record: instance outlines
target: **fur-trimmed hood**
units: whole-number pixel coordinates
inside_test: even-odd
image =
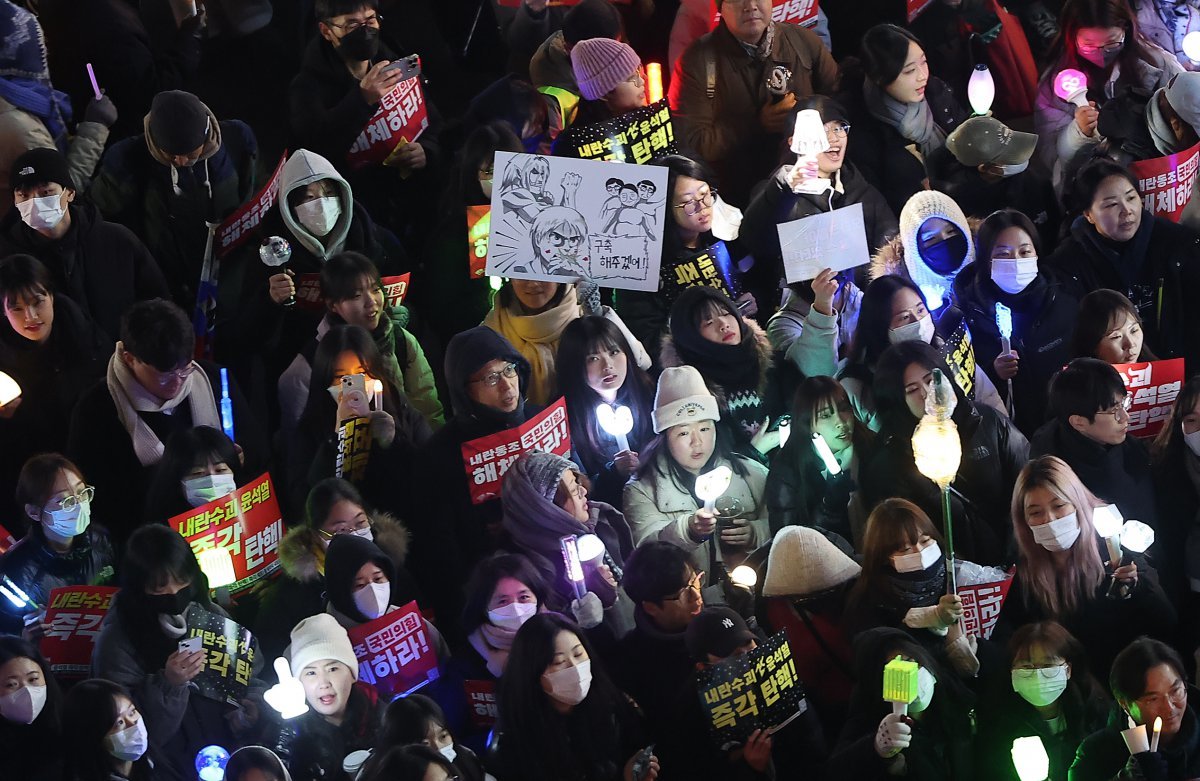
[[[305,524],[291,529],[280,543],[279,556],[283,570],[289,577],[302,582],[313,582],[323,578],[326,545],[318,530]],[[376,513],[369,517],[374,541],[392,560],[398,568],[403,566],[408,552],[409,533],[405,525],[398,519],[388,513]]]
[[[895,236],[882,246],[872,255],[869,266],[869,274],[868,279],[872,281],[884,275],[894,274],[913,281],[905,262],[905,247],[901,236]],[[972,216],[967,221],[973,242],[981,220]],[[956,304],[953,281],[946,288],[946,301]],[[968,272],[974,264],[973,260],[961,269],[958,273]],[[942,305],[933,306],[934,302],[930,302],[932,308],[938,308]]]
[[[757,322],[749,318],[742,318],[754,338],[759,360],[759,369],[758,388],[760,392],[767,386],[767,375],[774,359],[774,352],[767,334]],[[672,335],[668,332],[664,335],[660,350],[660,363],[663,368],[681,366],[686,364],[675,345]],[[723,404],[726,395],[720,386],[713,383],[706,377],[706,383]]]

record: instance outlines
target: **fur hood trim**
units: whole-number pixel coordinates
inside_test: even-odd
[[[745,323],[754,337],[759,360],[759,371],[758,388],[760,392],[767,386],[767,374],[774,359],[774,352],[767,334],[755,320],[748,318],[743,318]],[[663,338],[660,350],[660,363],[663,368],[686,365],[675,346],[671,335],[668,331]],[[717,397],[723,401],[725,396],[724,390],[705,379],[707,383]]]
[[[306,524],[292,529],[286,534],[279,547],[280,562],[285,573],[294,579],[303,582],[313,582],[322,579],[324,570],[325,544],[320,532]],[[403,567],[408,552],[409,533],[402,521],[387,513],[377,513],[370,517],[374,541],[393,561],[397,567]]]

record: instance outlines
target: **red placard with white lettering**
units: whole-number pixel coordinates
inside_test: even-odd
[[[911,23],[932,4],[933,0],[906,0],[907,6],[907,22]]]
[[[40,650],[49,662],[53,673],[69,677],[85,677],[89,674],[95,642],[114,595],[119,590],[114,587],[81,585],[56,588],[50,592],[44,621],[48,626],[40,642]]]
[[[324,312],[326,308],[320,289],[320,275],[316,273],[300,274],[296,281],[296,307],[301,310],[315,313]],[[380,278],[383,285],[386,306],[390,309],[402,304],[406,297],[410,281],[411,273]]]
[[[1180,392],[1185,377],[1184,358],[1114,365],[1124,381],[1127,391],[1133,395],[1132,404],[1129,411],[1129,433],[1140,438],[1154,437],[1170,417],[1172,407]]]
[[[394,154],[406,144],[417,140],[429,124],[427,106],[418,75],[397,84],[381,98],[379,107],[362,131],[348,152],[347,159],[352,167],[358,168],[381,163],[388,166]]]
[[[16,544],[16,540],[8,530],[2,526],[0,526],[0,554],[5,552],[14,545]]]
[[[265,474],[229,495],[171,518],[168,524],[187,540],[197,555],[207,549],[224,548],[231,553],[236,581],[228,586],[230,594],[238,594],[279,570],[278,546],[283,534],[283,525],[274,487],[269,474]]]
[[[488,253],[488,245],[490,230],[490,204],[466,207],[468,238],[468,252],[469,274],[472,279],[479,279],[485,275]]]
[[[818,0],[773,0],[772,15],[773,22],[789,23],[807,27],[815,26],[818,20]]]
[[[492,680],[478,680],[470,679],[464,681],[464,689],[467,699],[470,720],[474,726],[484,729],[490,729],[495,726],[498,718],[498,708],[496,698],[496,682]]]
[[[1011,586],[1012,578],[1010,577],[1002,581],[964,586],[959,584],[957,592],[962,600],[964,613],[963,624],[965,634],[990,639],[998,619],[1002,606]]]
[[[218,258],[223,258],[235,248],[243,243],[275,204],[277,199],[282,168],[287,159],[286,149],[269,180],[255,196],[237,209],[234,213],[224,220],[217,229],[215,237],[215,251]]]
[[[368,623],[349,629],[348,634],[360,666],[358,680],[373,686],[386,701],[404,695],[439,677],[438,660],[416,602],[413,601]]]
[[[564,398],[560,398],[537,415],[519,426],[467,442],[462,445],[462,455],[472,503],[479,504],[500,496],[502,480],[508,468],[523,452],[537,450],[567,456],[571,450],[569,428]]]
[[[1200,155],[1200,142],[1185,151],[1163,157],[1134,162],[1129,165],[1129,170],[1138,181],[1138,190],[1142,195],[1146,211],[1179,222],[1182,212],[1192,197]]]

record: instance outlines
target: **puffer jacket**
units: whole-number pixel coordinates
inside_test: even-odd
[[[116,556],[106,531],[94,524],[74,540],[71,550],[64,554],[54,551],[47,542],[40,524],[34,524],[26,535],[0,558],[0,574],[12,580],[35,602],[44,608],[48,606],[50,592],[56,588],[79,585],[104,585],[113,581]],[[23,627],[21,615],[7,599],[0,606],[0,630],[10,634],[20,634]]]

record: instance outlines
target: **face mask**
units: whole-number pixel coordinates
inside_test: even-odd
[[[1003,291],[1010,294],[1016,294],[1022,292],[1037,276],[1038,272],[1037,257],[1008,260],[992,260],[991,277],[994,283]]]
[[[369,618],[373,619],[383,615],[389,605],[390,595],[390,583],[371,583],[353,592],[354,602],[359,611]]]
[[[935,333],[935,327],[931,315],[927,314],[916,322],[888,330],[888,337],[890,344],[896,344],[910,340],[917,340],[927,343],[931,342]]]
[[[363,529],[357,529],[353,530],[348,534],[363,538],[370,541],[374,541],[372,529],[369,526]]]
[[[487,179],[485,180],[480,180],[479,184],[484,197],[490,201],[493,189],[493,179]]]
[[[1048,551],[1054,552],[1069,550],[1080,535],[1080,529],[1075,512],[1063,517],[1038,526],[1030,526],[1035,541]]]
[[[341,207],[339,198],[332,196],[328,196],[299,204],[295,209],[296,216],[303,227],[317,237],[323,237],[329,233],[336,224],[341,214]]]
[[[1011,677],[1013,690],[1034,707],[1043,707],[1056,701],[1066,688],[1068,681],[1067,664],[1061,664],[1054,667],[1038,670],[1012,670]]]
[[[61,204],[61,194],[30,199],[16,205],[22,219],[29,227],[35,230],[52,230],[63,218],[65,211]]]
[[[919,667],[918,672],[918,688],[917,697],[908,707],[909,713],[920,713],[927,709],[933,697],[936,682],[936,678],[924,667]]]
[[[966,237],[959,233],[937,242],[929,246],[919,248],[919,253],[922,259],[928,267],[939,275],[944,276],[954,273],[962,264],[966,258],[968,246]]]
[[[488,611],[489,622],[498,627],[513,631],[518,629],[537,612],[537,603],[522,603],[514,602],[496,609]]]
[[[547,673],[542,676],[550,685],[550,695],[553,699],[570,706],[578,705],[585,699],[589,691],[592,678],[589,659],[578,665],[553,672]]]
[[[1030,160],[1023,163],[1010,165],[992,165],[991,168],[1001,176],[1006,178],[1023,172],[1028,168]]]
[[[456,752],[452,744],[450,745],[439,749],[439,753],[449,762],[453,763],[457,756]]]
[[[80,502],[70,510],[45,510],[43,515],[50,520],[43,520],[43,530],[49,535],[62,541],[69,540],[83,533],[90,524],[90,502]]]
[[[110,754],[119,760],[126,761],[136,761],[144,755],[148,746],[146,727],[143,720],[139,719],[137,723],[126,729],[106,737],[105,741],[106,747]]]
[[[190,585],[173,594],[146,595],[145,599],[150,607],[157,613],[167,615],[180,615],[184,613],[191,601],[192,589]]]
[[[234,493],[237,487],[232,474],[217,474],[197,477],[183,480],[182,484],[187,502],[194,508]]]
[[[28,725],[38,718],[45,704],[47,695],[46,685],[40,686],[26,686],[11,694],[0,697],[0,717],[11,722]]]
[[[1200,457],[1200,430],[1198,430],[1189,434],[1185,432],[1183,436],[1185,444],[1194,455]]]
[[[358,62],[374,59],[378,51],[380,30],[373,27],[363,25],[341,37],[339,41],[338,51],[347,62]]]
[[[892,561],[897,573],[908,573],[924,571],[941,560],[942,555],[939,544],[934,542],[922,550],[910,554],[894,555]]]

